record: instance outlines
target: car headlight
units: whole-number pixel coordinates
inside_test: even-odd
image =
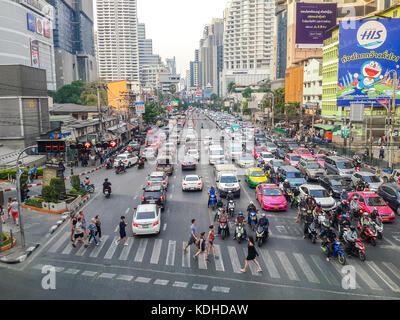
[[[284,201],[283,203],[284,205],[287,204],[287,201]]]

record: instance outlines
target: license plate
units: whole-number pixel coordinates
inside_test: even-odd
[[[151,204],[155,204],[157,202],[155,200],[154,200],[147,201]]]
[[[142,228],[149,228],[149,225],[143,225]]]
[[[280,208],[278,207],[274,207],[275,210],[278,210]]]
[[[195,190],[195,188],[194,187],[190,187],[190,190]]]

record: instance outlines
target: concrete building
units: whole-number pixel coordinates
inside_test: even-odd
[[[134,96],[135,98],[140,96],[142,91],[142,87],[138,81],[121,80],[119,81],[113,81],[107,83],[108,100],[108,105],[113,107],[118,110],[125,112],[128,106],[133,106],[132,101],[130,101],[129,96]]]
[[[176,93],[177,91],[178,93],[180,80],[180,75],[173,74],[169,73],[159,73],[157,76],[157,86],[159,90],[160,90],[162,94],[168,94],[172,93],[170,91],[171,85],[175,85],[176,89]]]
[[[303,81],[304,65],[297,65],[286,69],[285,78],[285,103],[301,103],[303,98]]]
[[[28,146],[36,144],[36,140],[43,134],[46,134],[50,130],[48,104],[48,97],[47,92],[48,88],[48,84],[46,80],[46,70],[23,65],[0,65],[0,112],[1,116],[0,121],[0,140],[2,144],[12,147],[16,149],[21,149]]]
[[[166,64],[169,69],[171,74],[176,74],[176,60],[174,56],[173,58],[169,59],[167,58],[166,60]]]
[[[57,88],[77,80],[88,82],[97,80],[97,65],[94,46],[94,33],[93,2],[82,0],[45,0],[54,7],[55,17],[53,26],[54,38],[54,49],[56,69],[56,74]]]
[[[277,0],[276,3],[275,13],[274,36],[274,55],[273,64],[274,76],[274,80],[279,79],[285,79],[286,62],[287,42],[287,18],[288,14],[287,9],[287,5],[284,0]]]
[[[56,73],[54,53],[54,49],[53,32],[51,28],[54,22],[54,8],[43,0],[32,1],[22,0],[18,1],[4,0],[0,0],[0,65],[23,65],[45,70],[46,90],[56,90]],[[4,76],[1,85],[4,88],[11,85]]]
[[[231,81],[239,85],[247,86],[262,80],[273,78],[273,29],[275,17],[275,3],[267,0],[231,0],[226,8],[224,18],[223,53],[223,57],[224,65],[222,79],[222,94],[224,97],[227,93],[227,86]]]
[[[142,67],[141,74],[141,83],[144,88],[148,88],[153,89],[157,88],[157,75],[160,74],[169,74],[169,70],[163,64],[160,64],[156,65],[145,65]]]
[[[139,82],[139,56],[138,33],[137,8],[137,0],[97,0],[97,36],[99,73],[99,77],[107,81],[130,80]]]
[[[321,108],[322,100],[322,57],[310,57],[302,62],[304,66],[303,81],[303,100],[302,102],[306,112],[311,114],[311,110],[316,110]]]

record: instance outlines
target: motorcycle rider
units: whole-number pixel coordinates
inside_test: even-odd
[[[122,160],[119,160],[118,163],[118,169],[116,170],[125,171],[125,166]]]
[[[333,249],[334,242],[336,238],[336,234],[335,233],[331,228],[329,223],[325,221],[324,223],[323,221],[323,228],[321,231],[319,235],[323,241],[321,245],[327,247],[328,251],[327,257],[327,261],[329,261],[330,256]]]
[[[208,208],[210,204],[210,200],[211,196],[215,196],[216,199],[217,193],[216,195],[216,191],[212,185],[210,189],[208,192],[208,197],[209,195],[208,200]]]
[[[344,239],[346,244],[345,250],[348,255],[352,250],[355,245],[355,241],[358,237],[356,230],[356,228],[352,225],[344,231],[343,236]]]
[[[262,212],[261,217],[258,222],[258,225],[263,227],[266,232],[266,228],[267,230],[269,226],[269,222],[268,218],[267,218],[265,213],[263,213]]]
[[[144,159],[140,156],[139,155],[138,162],[139,166],[144,166]]]
[[[340,199],[341,201],[346,200],[348,200],[349,196],[346,190],[342,190],[341,194],[340,195]]]
[[[104,181],[103,186],[103,194],[105,193],[105,189],[109,189],[109,193],[111,193],[111,184],[108,180],[107,177]]]
[[[370,217],[372,221],[376,222],[376,220],[379,216],[378,209],[375,207],[374,207],[370,214]]]
[[[363,180],[359,180],[356,185],[356,191],[364,191],[365,187],[366,189],[366,184]]]
[[[299,222],[301,214],[302,209],[307,209],[307,205],[306,201],[304,197],[302,197],[298,206],[298,213],[296,217],[296,222]]]
[[[230,234],[229,230],[229,226],[228,222],[229,222],[227,214],[225,210],[221,208],[218,220],[219,223],[224,222],[226,223],[227,236],[231,235]],[[221,229],[219,224],[218,229],[218,234],[221,234]]]
[[[303,234],[304,234],[303,236],[304,240],[307,236],[308,234],[308,227],[312,222],[313,224],[314,219],[313,214],[310,212],[306,212],[305,219]]]
[[[319,216],[323,211],[322,207],[320,203],[317,203],[315,209],[313,210],[313,214],[316,219],[318,218],[318,214]]]
[[[85,180],[84,181],[84,185],[88,187],[89,186],[91,185],[89,177],[90,176],[86,176]]]
[[[247,206],[248,218],[248,222],[249,226],[251,224],[250,217],[250,212],[257,212],[257,210],[253,202],[251,200],[248,207]],[[256,217],[256,224],[257,222],[257,215]]]
[[[292,196],[293,194],[292,204],[291,202],[291,206],[292,208],[295,202],[296,201],[300,202],[298,198],[296,197],[299,197],[300,193],[299,189],[297,188],[296,187],[293,191]]]
[[[235,220],[234,225],[235,223],[235,227],[234,231],[235,229],[233,240],[236,240],[236,234],[237,236],[236,230],[236,226],[241,222],[244,227],[245,219],[244,215],[242,211],[239,211],[236,219]],[[246,234],[246,232],[244,229],[244,233]]]
[[[314,210],[315,206],[316,206],[316,202],[314,198],[309,194],[310,195],[307,195],[306,201],[308,209],[313,210]]]
[[[361,218],[360,219],[360,224],[362,228],[361,232],[364,232],[365,228],[372,223],[372,220],[368,213],[369,212],[364,212]]]

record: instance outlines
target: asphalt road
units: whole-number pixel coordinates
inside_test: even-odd
[[[302,238],[302,227],[295,222],[295,212],[267,213],[270,223],[270,238],[262,248],[256,248],[261,255],[258,259],[264,271],[258,274],[252,264],[245,275],[240,272],[247,254],[247,243],[239,244],[231,238],[223,240],[217,237],[216,242],[220,258],[207,263],[202,259],[196,261],[191,258],[196,249],[192,248],[191,254],[184,255],[182,249],[189,236],[190,219],[197,218],[197,233],[207,232],[214,213],[207,209],[207,191],[210,185],[215,185],[212,168],[208,163],[206,150],[202,144],[202,162],[194,172],[202,176],[205,186],[202,192],[182,192],[181,187],[182,176],[192,171],[182,172],[179,166],[175,166],[175,170],[169,181],[166,210],[162,213],[161,234],[154,236],[133,236],[130,228],[133,208],[139,204],[145,178],[154,168],[154,164],[146,163],[145,169],[129,168],[125,174],[116,175],[113,170],[102,169],[90,177],[98,189],[84,210],[87,221],[96,215],[100,215],[102,222],[103,241],[98,248],[91,244],[86,250],[79,244],[74,249],[69,241],[70,226],[66,223],[39,249],[25,263],[6,269],[1,269],[0,288],[13,288],[11,293],[0,292],[0,297],[4,299],[155,299],[159,300],[178,299],[257,299],[400,299],[400,233],[398,222],[384,225],[384,240],[379,240],[376,248],[366,244],[367,261],[362,262],[354,258],[348,258],[348,264],[356,268],[356,289],[345,289],[342,285],[342,266],[336,261],[327,262],[318,245]],[[46,290],[42,288],[42,268],[45,264],[56,267],[56,290]],[[121,215],[127,215],[129,246],[115,245],[113,240],[118,236],[117,226]],[[221,132],[215,132],[215,124],[201,116],[195,118],[195,126],[200,136],[210,135],[216,137]],[[237,209],[245,210],[250,200],[255,200],[254,190],[248,187],[241,175],[241,197],[237,200]],[[113,193],[110,199],[105,199],[101,192],[101,183],[107,176],[112,183]],[[178,152],[181,158],[183,151],[182,144]],[[205,129],[199,129],[202,121]]]

